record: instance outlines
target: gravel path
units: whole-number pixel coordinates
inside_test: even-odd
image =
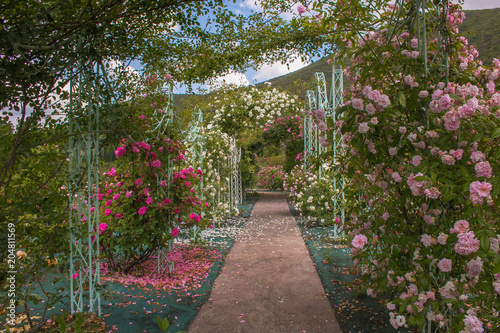
[[[342,333],[325,294],[321,283],[295,221],[289,210],[284,193],[263,192],[254,208],[250,219],[238,237],[225,262],[222,272],[216,279],[210,299],[202,308],[190,328],[189,333],[234,332],[290,333],[295,332]]]

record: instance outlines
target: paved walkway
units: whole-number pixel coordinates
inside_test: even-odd
[[[306,332],[311,333],[342,333],[327,299],[321,283],[295,221],[289,210],[284,194],[263,192],[253,210],[251,217],[227,257],[221,274],[216,278],[210,300],[202,307],[188,333],[210,333],[214,332],[237,333],[243,332],[274,333]]]

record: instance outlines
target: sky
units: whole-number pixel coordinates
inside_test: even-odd
[[[298,59],[288,64],[289,66],[280,63],[276,63],[262,66],[258,71],[253,70],[249,70],[244,73],[230,73],[215,80],[217,85],[222,82],[240,85],[249,85],[266,81],[273,78],[281,76],[300,69],[310,64],[310,62],[305,62]],[[262,10],[259,5],[259,0],[241,0],[229,5],[237,14],[247,14],[251,12],[261,12]],[[485,9],[497,8],[500,7],[500,0],[465,0],[462,7],[466,10]],[[287,13],[282,15],[285,18],[291,18],[293,14],[291,13]],[[179,87],[174,93],[182,93],[183,88]],[[295,11],[299,1],[293,8]],[[457,0],[453,2],[458,2]]]

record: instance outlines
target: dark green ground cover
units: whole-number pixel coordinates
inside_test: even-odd
[[[327,297],[343,332],[348,333],[383,333],[412,332],[408,330],[396,330],[389,324],[389,312],[384,305],[384,301],[367,296],[359,275],[354,274],[351,270],[352,262],[350,253],[351,247],[347,242],[332,241],[333,227],[321,226],[311,222],[304,218],[300,217],[298,212],[289,205],[291,211],[297,221],[309,252],[324,288]]]

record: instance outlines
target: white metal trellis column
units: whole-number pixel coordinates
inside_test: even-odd
[[[229,200],[231,209],[237,208],[237,204],[241,204],[242,200],[242,193],[240,176],[239,165],[241,157],[241,148],[237,146],[235,138],[232,138],[231,140],[229,164],[230,168],[230,175],[229,188],[230,186],[229,195]]]
[[[324,73],[315,73],[316,82],[317,86],[318,108],[324,112],[325,116],[325,120],[331,116],[331,111],[328,99],[328,95],[326,86],[326,82],[325,78]],[[320,138],[325,138],[325,134],[320,132],[317,126],[315,126],[315,133],[314,137],[316,149],[315,152],[315,158],[319,157],[323,153],[328,149],[320,144]],[[323,171],[323,166],[320,162],[319,169],[319,179],[321,179]]]
[[[100,251],[98,227],[99,223],[99,203],[98,199],[99,187],[99,113],[102,102],[101,87],[104,81],[105,73],[102,64],[96,61],[88,62],[82,61],[74,78],[70,83],[70,98],[68,115],[69,119],[69,183],[68,187],[70,214],[69,219],[70,237],[70,293],[71,313],[88,311],[95,312],[100,316],[100,295],[99,291],[100,279]]]
[[[316,104],[316,99],[315,92],[309,89],[306,93],[306,97],[308,105],[304,113],[303,134],[304,132],[304,152],[303,156],[304,160],[304,164],[307,166],[310,162],[313,152],[316,150],[315,147],[316,140],[314,140],[314,133],[313,126],[312,113],[317,109]]]
[[[334,192],[334,196],[333,200],[335,209],[339,212],[340,224],[334,229],[334,233],[333,237],[338,238],[345,238],[345,232],[340,230],[340,226],[344,226],[345,218],[345,209],[344,205],[345,199],[345,177],[338,171],[334,176],[333,180]],[[343,91],[343,72],[341,66],[334,65],[332,73],[331,111],[331,116],[333,119],[334,124],[337,124],[337,120],[340,114],[337,114],[337,110],[343,103],[342,93]],[[333,164],[336,169],[338,169],[338,158],[342,154],[343,148],[342,137],[340,129],[335,129],[332,136]]]

